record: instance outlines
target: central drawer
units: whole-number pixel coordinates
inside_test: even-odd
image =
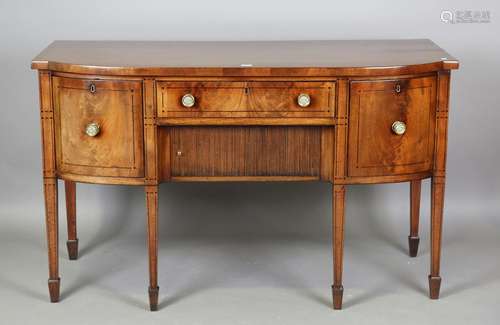
[[[225,81],[162,81],[157,83],[157,93],[158,117],[162,118],[175,117],[183,118],[190,117],[201,118],[222,117],[333,117],[335,101],[335,83],[319,81]]]

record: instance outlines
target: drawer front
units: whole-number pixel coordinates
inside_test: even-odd
[[[66,173],[90,176],[115,177],[144,177],[143,156],[142,97],[142,81],[77,79],[54,77],[53,82],[55,115],[57,168],[60,173]]]
[[[434,77],[415,78],[392,80],[360,81],[351,82],[350,89],[348,172],[349,176],[381,176],[407,174],[430,171],[433,165],[436,100],[436,82]]]
[[[171,129],[171,159],[172,163],[171,176],[176,177],[188,177],[195,176],[199,177],[236,176],[318,176],[320,167],[321,132],[319,127],[313,127],[291,126],[287,127],[276,126],[212,127],[205,126],[201,127],[175,127]]]
[[[157,87],[158,117],[165,117],[294,117],[333,117],[335,98],[335,82],[280,82],[276,81],[242,82],[221,82],[209,81],[189,82],[159,82]],[[194,104],[191,106],[183,104],[183,97],[187,95],[194,99]],[[302,100],[302,106],[298,104],[300,95]]]
[[[322,82],[250,82],[248,90],[248,106],[250,111],[263,112],[279,112],[293,114],[302,114],[305,116],[322,116],[329,117],[333,116],[332,106],[335,101],[335,94],[334,83]],[[299,96],[303,96],[309,100],[309,105],[306,101],[307,106],[299,106]]]

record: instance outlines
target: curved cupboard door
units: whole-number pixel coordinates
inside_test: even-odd
[[[53,82],[54,107],[55,111],[57,169],[60,174],[67,173],[77,175],[108,177],[144,177],[142,109],[142,81],[114,80],[100,80],[54,77]]]
[[[349,133],[348,156],[348,175],[355,177],[383,176],[409,174],[428,171],[432,170],[433,162],[436,104],[436,81],[434,77],[418,77],[413,78],[390,80],[352,81],[350,87]]]

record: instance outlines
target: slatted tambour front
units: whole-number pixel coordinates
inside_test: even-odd
[[[281,127],[275,126],[265,127],[246,127],[175,127],[171,129],[171,141],[172,177],[188,177],[192,176],[205,177],[244,176],[300,176],[319,177],[320,161],[320,127]]]

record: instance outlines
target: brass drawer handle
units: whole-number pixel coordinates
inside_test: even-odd
[[[307,94],[301,93],[303,94],[299,94],[297,98],[297,104],[301,107],[308,107],[311,103],[311,99],[309,95]]]
[[[394,133],[398,135],[403,135],[406,131],[406,125],[404,122],[400,121],[396,121],[392,124],[391,128]]]
[[[85,132],[88,136],[93,137],[97,136],[100,132],[100,127],[98,123],[92,122],[87,125],[85,129]]]
[[[191,94],[186,94],[182,97],[181,101],[182,105],[187,108],[193,107],[195,104],[195,97]]]

